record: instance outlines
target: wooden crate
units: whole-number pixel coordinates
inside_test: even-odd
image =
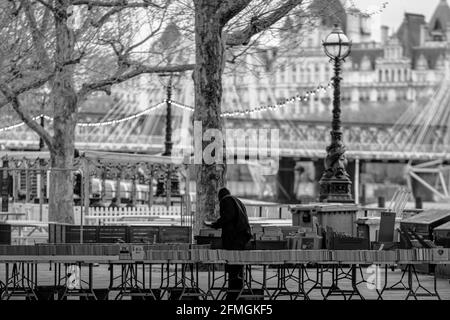
[[[210,249],[222,249],[222,241],[221,237],[201,236],[195,236],[195,238],[197,245],[210,245]]]
[[[60,243],[65,243],[66,241],[66,224],[53,223],[49,223],[48,231],[49,241],[47,242],[55,244]]]
[[[11,243],[11,225],[5,224],[0,224],[0,244],[10,245]]]
[[[130,226],[129,229],[129,233],[128,238],[130,243],[159,243],[159,239],[160,227],[156,226]]]
[[[81,227],[77,225],[72,225],[68,226],[65,226],[65,241],[63,242],[56,242],[59,243],[80,243],[80,233]],[[98,234],[97,226],[83,226],[83,243],[96,243],[98,237],[97,232]]]
[[[128,227],[126,226],[98,226],[98,231],[97,242],[100,243],[114,243],[118,242],[119,239],[124,242],[128,242]]]
[[[160,243],[190,243],[190,228],[188,227],[176,226],[164,226],[160,227],[159,239]]]

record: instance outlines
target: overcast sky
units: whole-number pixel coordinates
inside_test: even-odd
[[[388,2],[388,5],[380,15],[374,15],[373,18],[374,28],[379,30],[378,26],[382,25],[386,25],[390,27],[391,31],[396,30],[400,25],[403,20],[404,14],[406,12],[411,13],[424,14],[427,22],[429,21],[438,4],[442,0],[354,0],[355,4],[363,11],[372,11],[381,7],[384,2]],[[375,36],[379,36],[378,32]]]

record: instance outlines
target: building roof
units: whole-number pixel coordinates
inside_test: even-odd
[[[448,25],[449,27],[450,25],[450,8],[447,2],[447,0],[441,0],[436,9],[429,23],[429,29],[431,32],[436,31],[440,31],[445,32]]]
[[[417,62],[421,55],[423,55],[427,61],[429,70],[430,69],[435,69],[438,61],[440,57],[444,58],[446,53],[446,48],[442,47],[419,47],[415,48],[412,48],[412,62],[414,70],[417,66],[416,67]]]
[[[384,50],[381,48],[361,48],[353,47],[351,53],[350,57],[353,64],[358,64],[356,65],[361,66],[361,63],[364,57],[370,58],[369,59],[371,63],[371,69],[374,70],[375,68],[375,62],[377,58],[385,56],[384,55]]]

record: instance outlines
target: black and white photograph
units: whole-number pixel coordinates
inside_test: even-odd
[[[221,318],[243,316],[280,318],[284,307],[294,311],[315,300],[344,306],[350,300],[404,301],[409,300],[450,300],[450,0],[0,0],[0,307],[19,302],[24,306],[80,304],[87,306],[132,306],[158,309],[162,317]]]

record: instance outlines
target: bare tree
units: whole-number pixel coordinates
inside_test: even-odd
[[[195,98],[194,120],[202,123],[202,133],[209,129],[222,129],[221,109],[222,93],[222,78],[227,62],[235,63],[240,57],[250,53],[250,49],[263,37],[270,37],[271,33],[284,28],[301,30],[311,14],[304,9],[312,1],[302,0],[124,0],[11,0],[0,5],[1,24],[5,27],[0,30],[0,91],[3,95],[0,99],[0,107],[10,103],[24,122],[44,139],[50,151],[52,168],[67,169],[73,164],[74,136],[79,104],[95,91],[111,92],[111,87],[134,77],[145,74],[194,70]],[[226,163],[207,164],[203,162],[197,169],[196,230],[204,220],[217,212],[217,190],[225,184]],[[187,40],[187,46],[195,50],[195,64],[170,65],[163,52],[159,52],[152,44],[170,20],[176,21]],[[54,221],[73,222],[73,203],[72,176],[68,170],[56,170],[52,173],[50,187],[50,219]],[[53,135],[35,123],[20,101],[27,92],[48,86],[53,110]],[[301,16],[300,25],[286,24],[284,19],[290,16]],[[209,142],[205,141],[202,147],[202,152]]]
[[[122,0],[109,1],[93,0],[11,0],[0,5],[3,28],[0,32],[1,41],[0,64],[0,92],[4,95],[0,99],[0,107],[10,104],[24,122],[44,140],[49,149],[51,166],[49,207],[49,217],[51,221],[72,223],[74,219],[73,214],[73,192],[72,173],[69,169],[73,167],[75,133],[79,104],[95,91],[103,91],[110,93],[112,86],[145,73],[180,72],[193,69],[193,65],[168,65],[154,55],[149,54],[149,45],[159,33],[170,10],[171,1],[155,0],[126,1]],[[31,91],[46,88],[50,91],[50,99],[53,111],[53,134],[46,130],[35,122],[22,102],[25,95]]]
[[[196,61],[194,73],[195,85],[195,103],[194,120],[202,123],[202,133],[209,129],[222,129],[221,109],[222,91],[222,76],[225,68],[227,48],[249,45],[253,37],[269,29],[294,9],[302,4],[303,0],[270,1],[254,0],[236,0],[232,1],[206,0],[194,0],[195,10],[195,43]],[[197,171],[196,230],[203,221],[215,215],[218,206],[217,195],[218,189],[225,185],[226,164],[222,161],[211,164],[206,164],[203,159],[203,164],[199,166]],[[203,141],[202,151],[207,145],[209,141]],[[236,21],[245,21],[244,24],[236,26]]]

